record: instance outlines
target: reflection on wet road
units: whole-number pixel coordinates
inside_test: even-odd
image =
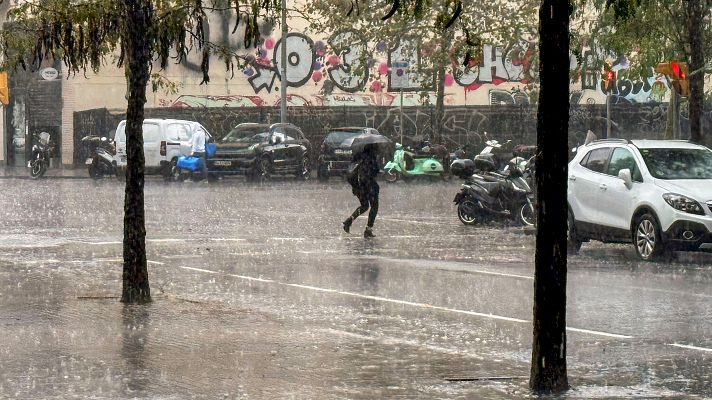
[[[76,393],[86,393],[91,382],[108,397],[218,395],[239,393],[256,398],[313,397],[442,397],[520,398],[526,395],[531,339],[534,239],[515,226],[464,227],[457,219],[452,201],[458,183],[382,185],[380,214],[372,241],[360,237],[366,220],[357,220],[350,235],[342,232],[340,223],[358,203],[343,182],[318,183],[280,182],[262,186],[227,180],[213,185],[146,182],[148,268],[155,302],[148,307],[124,307],[114,298],[120,294],[123,192],[116,182],[0,180],[3,209],[0,224],[0,301],[6,309],[0,319],[0,334],[9,339],[2,344],[0,386],[24,395],[62,395],[62,374],[74,372]],[[680,254],[672,264],[639,263],[630,246],[589,243],[569,261],[568,306],[568,345],[571,398],[712,396],[712,274],[710,254]],[[180,364],[199,365],[204,374],[185,379]],[[22,362],[38,351],[50,352],[46,359],[31,365]],[[472,382],[447,380],[454,377],[507,379]],[[80,325],[95,319],[96,327]]]

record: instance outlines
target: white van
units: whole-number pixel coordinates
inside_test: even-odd
[[[202,128],[206,134],[206,139],[210,139],[212,135],[199,123],[194,121],[170,119],[145,119],[143,123],[143,133],[145,165],[146,174],[160,174],[169,179],[172,166],[180,155],[189,155],[191,151],[190,139],[197,129]],[[127,161],[126,146],[126,121],[122,120],[118,125],[115,136],[116,148],[116,161],[119,168],[125,169]]]

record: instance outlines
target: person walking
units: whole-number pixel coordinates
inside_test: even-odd
[[[207,179],[208,175],[207,167],[206,146],[206,135],[201,126],[192,134],[191,140],[192,156],[197,157],[202,159],[201,166],[201,171],[202,179]]]
[[[375,145],[367,145],[362,152],[357,153],[353,155],[352,163],[357,164],[356,169],[349,177],[349,182],[352,187],[352,193],[358,198],[360,205],[343,223],[343,228],[345,232],[349,233],[353,221],[360,215],[369,210],[367,225],[364,232],[364,238],[370,238],[374,237],[372,229],[378,212],[379,202],[379,187],[376,178],[380,169],[377,158],[377,149]]]

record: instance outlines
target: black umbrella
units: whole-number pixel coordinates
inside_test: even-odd
[[[388,150],[392,142],[386,137],[380,134],[376,134],[364,133],[353,138],[351,146],[353,153],[359,153],[363,151],[367,146],[371,145],[377,148],[375,150]]]

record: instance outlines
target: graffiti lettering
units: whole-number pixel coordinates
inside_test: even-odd
[[[363,89],[369,77],[369,72],[364,63],[364,58],[367,49],[365,41],[354,31],[347,31],[334,34],[328,42],[342,61],[335,66],[330,66],[328,70],[329,77],[338,88],[344,91],[352,93]]]

